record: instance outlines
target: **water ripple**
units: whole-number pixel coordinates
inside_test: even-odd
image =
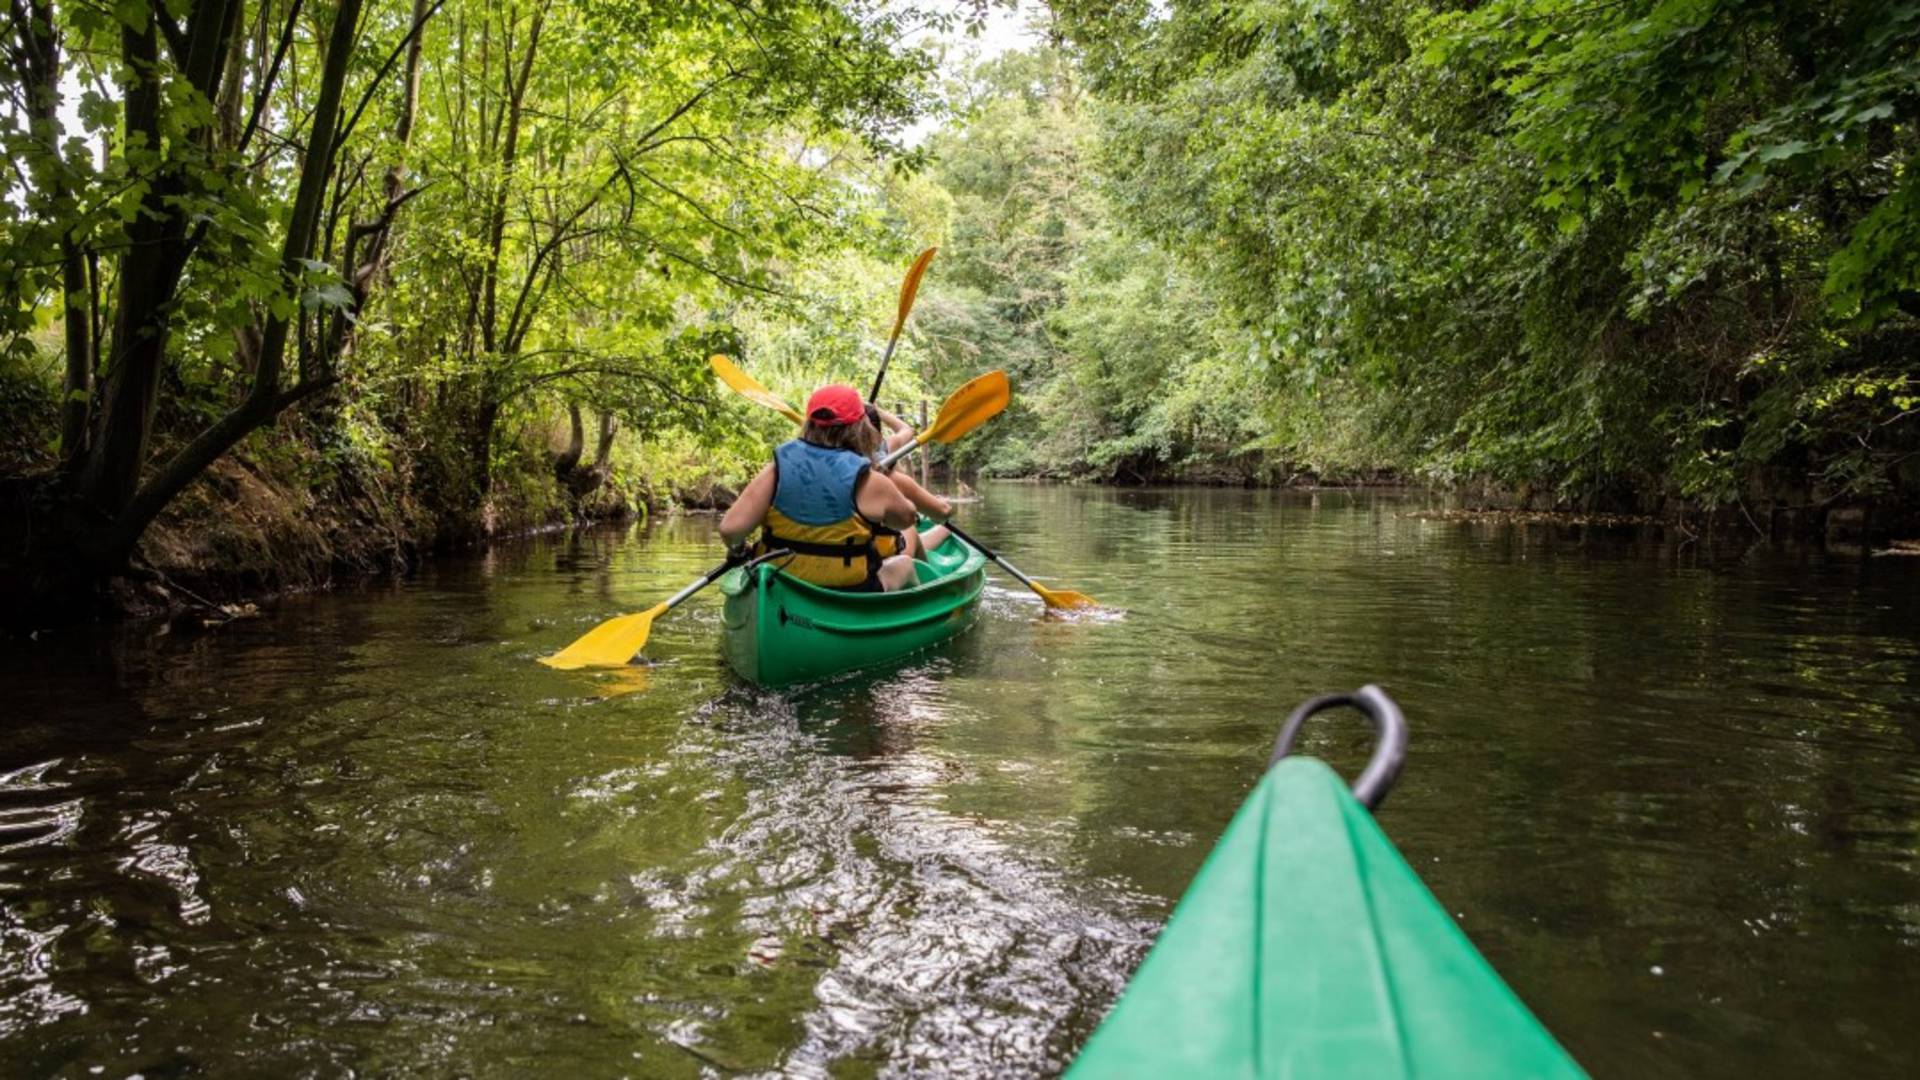
[[[1125,617],[1058,618],[996,571],[975,630],[893,667],[777,694],[740,686],[719,661],[719,599],[710,589],[657,625],[643,665],[602,676],[553,672],[532,663],[567,628],[645,606],[713,564],[712,520],[688,518],[541,539],[428,562],[413,581],[285,600],[267,615],[200,636],[137,628],[0,651],[11,728],[0,748],[0,1075],[176,1074],[1027,1075],[1057,1072],[1099,1020],[1258,773],[1286,708],[1310,694],[1382,681],[1413,723],[1412,756],[1380,823],[1514,989],[1597,1075],[1913,1073],[1920,1062],[1910,1003],[1920,996],[1920,623],[1920,560],[1847,561],[1795,552],[1710,554],[1645,533],[1458,525],[1397,516],[1416,497],[992,486],[968,517],[1025,569],[1100,598]],[[1351,773],[1371,749],[1363,723],[1331,716],[1305,732],[1302,748]]]

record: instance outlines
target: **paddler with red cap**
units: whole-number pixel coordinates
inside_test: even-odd
[[[899,551],[899,533],[917,522],[915,508],[890,479],[873,469],[873,453],[881,444],[880,432],[869,420],[859,392],[845,385],[830,385],[817,390],[806,403],[806,423],[799,437],[775,448],[774,459],[746,487],[721,520],[720,533],[732,552],[745,554],[747,537],[758,527],[762,532],[753,552],[786,549],[794,554],[781,565],[788,573],[814,584],[851,591],[888,591],[913,585],[915,578],[912,559]]]

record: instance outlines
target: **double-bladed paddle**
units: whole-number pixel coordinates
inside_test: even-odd
[[[718,565],[665,601],[645,611],[614,617],[603,622],[556,654],[539,659],[543,665],[562,670],[573,670],[589,667],[617,667],[625,665],[645,645],[654,621],[724,574],[734,564],[731,559]]]
[[[911,265],[901,287],[896,319],[871,391],[866,400],[878,403],[881,388],[887,369],[908,315],[914,303],[920,283],[929,265],[937,251],[937,247],[929,247],[921,252]]]
[[[1098,601],[1078,591],[1049,589],[1036,583],[1000,556],[949,521],[944,523],[952,534],[976,549],[1040,597],[1047,607],[1059,609],[1078,609],[1099,607]]]
[[[948,443],[1004,408],[1010,398],[1010,389],[1004,372],[994,370],[964,385],[949,398],[938,419],[912,442],[885,456],[880,464],[890,465],[923,443],[930,441]],[[949,521],[945,523],[951,533],[973,547],[1039,596],[1049,608],[1068,609],[1098,607],[1098,602],[1085,594],[1070,590],[1049,589],[1038,584],[1007,561]],[[714,356],[713,364],[723,381],[753,402],[799,419],[797,412],[722,356]],[[950,407],[959,415],[970,407],[976,410],[990,405],[992,410],[972,422],[964,429],[942,438],[942,422],[948,420]],[[730,377],[722,368],[722,363],[738,377]],[[954,407],[964,399],[974,404]],[[750,393],[741,386],[750,386],[756,392]]]
[[[710,357],[710,366],[723,383],[740,395],[756,403],[782,413],[797,424],[804,424],[805,419],[799,411],[793,408],[723,354],[715,354]]]
[[[1005,409],[1010,401],[1010,384],[1004,371],[994,370],[970,380],[952,393],[942,406],[936,419],[912,441],[885,455],[877,464],[882,469],[887,468],[920,446],[930,442],[951,444]]]
[[[726,573],[735,563],[729,560],[718,565],[662,603],[644,611],[606,620],[554,655],[540,658],[542,664],[561,670],[624,666],[645,644],[654,621]],[[925,442],[952,443],[1002,411],[1010,401],[1010,389],[1004,372],[995,371],[974,379],[954,392],[943,404],[935,421],[910,444],[889,456],[889,462]],[[748,395],[752,400],[791,413],[779,399],[760,386],[761,396]],[[713,368],[720,372],[722,363],[733,367],[724,356],[712,357]]]

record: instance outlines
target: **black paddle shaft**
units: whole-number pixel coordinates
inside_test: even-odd
[[[972,537],[951,521],[942,522],[952,535],[978,550],[990,560],[1031,589],[1037,589],[1034,583],[1025,575],[1005,561],[1002,557]]]
[[[965,532],[956,524],[949,520],[941,523],[945,525],[951,534],[978,550],[988,558],[997,562],[1000,557],[984,545]]]
[[[901,329],[897,325],[893,335],[889,340],[884,353],[882,363],[879,367],[870,393],[866,399],[870,402],[878,402],[881,389],[892,355],[895,350]]]

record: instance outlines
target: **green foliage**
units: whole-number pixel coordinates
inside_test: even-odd
[[[0,471],[0,475],[18,475],[46,465],[58,443],[58,387],[47,378],[41,358],[33,353],[0,352]]]
[[[994,428],[955,449],[957,463],[996,474],[1129,479],[1176,476],[1225,468],[1238,476],[1259,465],[1247,445],[1259,433],[1258,416],[1233,392],[1246,386],[1230,357],[1241,353],[1218,316],[1218,302],[1177,258],[1121,225],[1098,176],[1095,108],[1061,53],[1039,50],[1006,55],[971,72],[954,93],[965,104],[960,122],[933,139],[934,177],[952,195],[952,242],[938,265],[939,287],[918,319],[929,348],[916,355],[929,384],[949,386],[983,369],[1004,368],[1016,382],[1016,404]]]
[[[275,471],[319,485],[409,483],[450,523],[546,511],[522,486],[540,476],[558,491],[543,434],[572,405],[618,419],[613,481],[636,486],[647,459],[622,443],[698,446],[720,474],[743,466],[750,427],[706,371],[710,351],[738,352],[771,310],[830,324],[848,313],[810,309],[820,267],[859,261],[895,238],[868,185],[886,161],[914,162],[899,135],[930,103],[931,51],[902,41],[979,17],[979,6],[837,0],[554,3],[550,0],[381,0],[313,6],[292,0],[242,0],[230,24],[223,6],[22,2],[0,13],[13,107],[0,112],[0,147],[18,166],[0,185],[0,345],[12,363],[75,364],[50,400],[73,394],[91,441],[50,485],[84,489],[104,445],[125,446],[139,485],[184,447],[286,456]],[[345,63],[333,159],[311,155],[327,58]],[[945,218],[944,192],[903,175],[887,181],[907,218]],[[125,351],[139,341],[157,345],[151,396],[126,391]],[[249,436],[295,402],[309,411],[291,424],[302,444]],[[314,192],[315,241],[283,250],[298,229],[301,183]],[[60,464],[46,454],[7,462],[10,473],[42,472]],[[9,413],[6,422],[44,436],[48,416]],[[109,517],[131,502],[132,485],[96,504]],[[351,52],[327,46],[336,29],[354,35]],[[885,303],[884,283],[859,303]]]
[[[446,520],[551,507],[530,490],[569,407],[618,421],[606,484],[624,491],[738,481],[788,426],[716,390],[705,357],[726,351],[793,402],[824,381],[869,383],[891,324],[900,274],[921,246],[942,246],[890,374],[885,403],[930,401],[989,367],[1011,373],[1016,405],[990,429],[944,452],[955,465],[998,473],[1115,480],[1260,478],[1392,468],[1445,481],[1484,477],[1572,502],[1911,496],[1920,449],[1920,183],[1920,4],[1905,2],[1266,0],[1241,4],[1055,0],[1059,46],[1001,55],[944,87],[952,122],[919,147],[904,147],[906,125],[934,104],[933,53],[898,43],[978,16],[980,6],[809,0],[778,4],[376,0],[361,15],[312,250],[287,251],[328,34],[347,5],[243,2],[230,83],[196,77],[148,6],[28,2],[6,11],[4,67],[18,100],[0,115],[0,147],[16,165],[0,197],[0,341],[13,474],[60,468],[62,399],[86,402],[92,453],[127,425],[156,425],[135,466],[192,445],[250,399],[268,327],[285,324],[288,362],[265,387],[302,403],[288,475],[413,485]],[[117,357],[142,340],[164,343],[147,417],[104,414]],[[158,324],[118,328],[151,276]],[[181,252],[178,267],[140,261],[158,248]]]
[[[1920,4],[1751,4],[1728,0],[1511,0],[1457,7],[1401,0],[1278,0],[1239,6],[1063,3],[1054,8],[1100,103],[1097,164],[1117,229],[1152,238],[1204,286],[1237,332],[1254,389],[1241,400],[1265,416],[1259,444],[1315,468],[1394,466],[1448,480],[1481,476],[1582,501],[1683,497],[1713,504],[1809,488],[1816,499],[1894,492],[1920,440],[1914,412],[1901,406],[1920,339],[1914,162],[1920,147]],[[1191,369],[1189,359],[1164,370],[1163,391]],[[1133,438],[1151,440],[1153,424],[1129,417]]]

